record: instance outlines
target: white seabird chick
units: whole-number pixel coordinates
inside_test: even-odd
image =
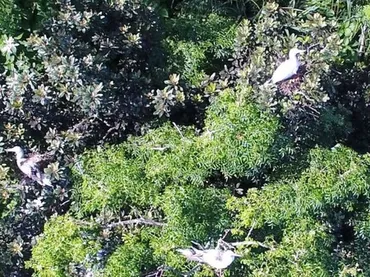
[[[281,63],[274,72],[271,79],[266,82],[267,83],[271,82],[275,84],[276,83],[290,78],[297,73],[298,70],[300,66],[300,62],[297,57],[297,54],[303,53],[307,51],[305,50],[300,50],[296,48],[294,48],[289,51],[289,59]]]
[[[232,251],[233,250],[228,250],[224,251],[219,249],[211,249],[207,250],[204,250],[203,258],[203,262],[216,269],[224,269],[226,268],[234,261],[235,257],[240,257],[242,256],[237,254]]]
[[[199,250],[192,247],[188,249],[178,249],[177,251],[184,255],[188,260],[207,264],[211,267],[219,270],[227,268],[230,264],[234,261],[235,257],[242,257],[231,250],[212,249],[204,250]]]
[[[51,180],[41,171],[40,167],[40,163],[45,161],[45,156],[37,154],[35,154],[31,155],[27,158],[24,157],[24,152],[22,148],[18,146],[8,149],[5,150],[8,152],[14,152],[16,155],[16,159],[17,165],[21,171],[31,179],[39,183],[40,185],[45,186],[51,186]]]

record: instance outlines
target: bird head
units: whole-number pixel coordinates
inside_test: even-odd
[[[292,48],[289,52],[289,58],[292,59],[296,58],[297,54],[300,54],[306,52],[306,50],[301,50],[297,48]]]
[[[13,152],[17,155],[22,155],[23,157],[23,153],[24,153],[22,148],[19,146],[15,146],[15,147],[7,149],[4,150],[7,152]]]

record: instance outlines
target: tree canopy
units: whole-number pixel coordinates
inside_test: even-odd
[[[135,0],[31,1],[26,5],[21,1],[1,0],[0,27],[1,32],[0,115],[0,276],[147,276],[369,276],[370,206],[369,106],[370,6],[364,1],[337,1],[271,2],[255,1]],[[176,250],[197,243],[207,249],[214,249],[222,239],[239,255],[225,270],[217,271],[206,264],[188,260]],[[40,152],[52,158],[43,169],[53,186],[42,186],[20,172],[14,157],[4,150],[20,145],[27,153]],[[288,58],[288,50],[295,47],[306,51],[300,58],[302,65],[292,78],[276,84],[267,82],[279,64]]]

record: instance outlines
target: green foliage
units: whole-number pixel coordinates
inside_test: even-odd
[[[2,121],[18,126],[22,123],[26,133],[45,138],[42,144],[53,149],[65,148],[74,151],[89,141],[107,140],[114,135],[121,137],[126,130],[130,130],[151,112],[146,108],[147,100],[145,94],[150,88],[149,83],[158,70],[155,60],[161,56],[159,23],[157,16],[150,8],[139,5],[134,1],[111,5],[104,1],[100,3],[88,1],[81,2],[75,7],[69,4],[61,4],[58,16],[47,23],[40,33],[30,35],[26,42],[5,36],[1,44],[1,51],[6,60],[4,73],[1,78],[2,86],[11,93],[2,95]]]
[[[338,23],[338,34],[342,40],[341,57],[343,61],[350,64],[361,59],[364,54],[367,56],[370,45],[366,34],[369,24],[366,18],[366,7],[367,1],[362,0],[358,1],[346,0],[348,1],[336,1],[326,0],[322,1],[312,0],[304,2],[303,7],[307,10],[314,10],[323,14],[329,18],[335,19]]]
[[[160,186],[154,185],[148,181],[145,175],[144,166],[140,160],[129,158],[130,154],[125,144],[122,146],[95,153],[91,153],[83,158],[83,179],[81,185],[78,189],[78,194],[81,198],[78,212],[82,214],[87,214],[108,209],[117,212],[121,209],[127,208],[131,205],[138,207],[147,207],[156,197],[160,190]]]
[[[96,242],[93,237],[87,237],[87,233],[83,234],[86,228],[79,226],[67,213],[66,215],[53,218],[51,218],[49,222],[45,224],[45,228],[42,236],[37,239],[37,244],[32,250],[32,257],[30,261],[26,263],[28,267],[32,267],[39,276],[72,276],[74,270],[73,263],[87,266],[86,261],[89,255],[94,255],[99,248],[99,243]]]
[[[183,186],[167,186],[160,200],[161,205],[167,224],[160,234],[156,239],[152,239],[152,245],[157,253],[164,254],[171,249],[188,243],[192,240],[200,241],[204,241],[210,238],[216,238],[230,222],[225,206],[226,200],[230,194],[228,189],[217,190],[214,188],[202,188],[189,185]]]
[[[244,256],[224,271],[226,276],[370,276],[368,245],[370,240],[369,155],[362,156],[343,146],[329,147],[347,138],[348,134],[370,136],[356,124],[358,118],[368,127],[369,79],[365,58],[369,49],[368,26],[368,7],[361,2],[326,1],[291,2],[293,6],[306,9],[281,8],[271,1],[263,7],[260,1],[159,1],[154,9],[144,1],[87,1],[62,2],[58,8],[59,14],[26,40],[11,36],[18,7],[7,0],[2,12],[9,16],[9,30],[1,36],[0,47],[4,62],[0,77],[1,119],[0,153],[8,146],[20,143],[54,150],[57,161],[46,170],[57,177],[66,164],[73,164],[73,197],[69,199],[67,175],[63,172],[54,188],[41,188],[24,183],[18,189],[10,179],[13,173],[5,164],[0,166],[0,275],[39,276],[184,276],[191,265],[175,248],[189,246],[192,240],[215,247],[213,242],[225,234],[227,241],[244,240],[236,251]],[[278,64],[286,58],[289,49],[295,46],[309,49],[302,59],[304,65],[298,77],[276,85],[265,84]],[[49,4],[42,0],[39,8],[31,1],[22,16],[27,20],[41,11],[43,19],[49,11]],[[141,125],[152,118],[151,101],[158,116],[166,115],[177,123],[165,123],[154,129],[151,122]],[[123,144],[100,147],[101,143],[120,141],[132,132],[145,134],[130,137]],[[194,276],[214,276],[213,270],[203,264]],[[258,12],[249,20],[235,20],[235,15],[248,13],[247,9]],[[198,126],[180,126],[186,116]],[[75,160],[77,152],[82,151],[85,145],[94,147]],[[38,16],[31,25],[30,31],[42,21]],[[170,76],[162,90],[160,86],[164,75]],[[24,259],[28,260],[28,272],[24,268]],[[231,235],[224,232],[232,227]]]
[[[78,182],[74,195],[75,201],[73,208],[77,217],[84,220],[93,217],[95,222],[104,222],[103,227],[115,222],[127,222],[133,218],[142,218],[150,221],[142,222],[144,226],[154,220],[162,224],[158,227],[145,227],[122,225],[123,245],[117,249],[110,247],[108,252],[113,252],[108,261],[106,274],[113,275],[121,270],[120,261],[127,259],[128,253],[135,252],[135,258],[123,271],[126,276],[132,276],[138,272],[144,273],[158,263],[164,263],[180,271],[186,270],[183,258],[171,250],[176,247],[189,245],[191,239],[205,243],[216,238],[230,226],[230,216],[225,207],[226,202],[235,186],[229,179],[246,177],[250,178],[277,163],[286,151],[288,141],[279,135],[280,129],[279,121],[268,112],[260,111],[255,104],[249,102],[249,92],[240,88],[236,92],[226,88],[214,101],[207,112],[205,131],[198,135],[193,128],[166,124],[159,128],[148,131],[146,135],[139,137],[133,137],[121,145],[97,151],[91,151],[81,157],[81,165],[75,166],[74,173]],[[135,234],[133,241],[137,241],[138,249],[133,251],[131,242],[126,243],[126,235]],[[138,262],[148,255],[152,256],[147,259],[149,264]],[[202,272],[201,276],[207,276],[207,271]]]
[[[74,156],[86,146],[96,145],[105,141],[121,140],[126,133],[137,131],[140,125],[153,112],[146,106],[150,100],[145,95],[155,84],[147,85],[160,70],[157,63],[161,58],[160,43],[161,35],[159,18],[151,8],[132,1],[111,4],[107,1],[77,1],[75,6],[65,0],[56,7],[56,16],[44,23],[41,29],[28,35],[42,20],[37,16],[49,17],[48,8],[57,2],[43,1],[14,1],[10,12],[26,21],[35,15],[32,26],[24,27],[18,20],[16,30],[12,31],[12,17],[9,15],[9,27],[0,39],[0,49],[3,61],[0,74],[1,98],[0,154],[2,162],[12,166],[8,176],[15,181],[8,181],[0,186],[0,192],[10,198],[0,202],[2,213],[0,237],[5,237],[0,247],[4,258],[0,262],[5,276],[16,275],[26,276],[32,272],[24,270],[24,259],[29,256],[34,236],[42,232],[44,223],[52,213],[65,213],[69,208],[70,184],[66,167],[72,161]],[[26,146],[26,152],[31,148],[41,148],[41,154],[47,148],[53,152],[54,163],[45,170],[55,177],[54,189],[41,187],[25,178],[19,186],[19,180],[26,177],[19,170],[12,156],[4,153],[3,149],[15,146]],[[8,244],[18,240],[18,236],[22,241],[22,251],[13,252]],[[24,33],[16,37],[10,34]],[[25,10],[18,13],[22,6]]]
[[[35,30],[39,29],[43,21],[44,21],[54,14],[56,9],[56,2],[45,0],[32,0],[28,1],[16,0],[0,0],[0,29],[2,34],[18,35],[23,33],[28,34]]]
[[[245,100],[237,99],[245,92],[241,89],[236,92],[226,89],[211,106],[207,113],[207,119],[205,123],[205,132],[199,136],[195,136],[193,128],[184,128],[178,129],[167,125],[149,132],[145,136],[131,139],[127,144],[101,152],[93,152],[83,159],[82,183],[78,190],[80,201],[79,212],[88,212],[109,209],[116,212],[130,204],[140,207],[144,207],[154,200],[163,187],[172,184],[188,184],[201,185],[206,179],[211,177],[214,171],[219,171],[226,179],[230,177],[252,177],[253,174],[278,162],[279,157],[285,156],[289,152],[288,140],[279,135],[280,127],[278,120],[267,112],[262,112],[254,105]]]
[[[149,272],[155,265],[152,258],[152,252],[148,245],[142,242],[141,242],[140,238],[134,235],[126,235],[124,238],[124,244],[117,249],[111,256],[108,260],[104,273],[104,276],[112,276],[133,277],[140,276],[142,272]]]
[[[323,106],[330,98],[323,82],[325,75],[331,70],[330,66],[339,54],[341,41],[336,32],[336,21],[327,19],[318,13],[298,14],[294,11],[286,11],[279,9],[276,3],[266,4],[262,14],[256,23],[252,24],[248,21],[243,21],[239,29],[236,48],[235,71],[230,72],[241,76],[239,82],[251,84],[256,98],[263,104],[284,114],[288,114],[296,109],[303,110],[308,106],[318,109]],[[307,47],[319,43],[303,57],[307,69],[303,83],[298,86],[293,86],[289,89],[277,91],[276,89],[266,86],[262,86],[270,77],[280,62],[287,59],[287,51],[300,43]],[[245,59],[249,63],[244,63]],[[319,47],[322,51],[317,50]]]
[[[360,236],[354,234],[354,229],[361,228],[363,220],[363,210],[367,210],[369,202],[369,179],[370,161],[368,156],[360,156],[348,148],[338,146],[330,150],[316,148],[310,152],[310,166],[295,180],[282,180],[276,183],[267,185],[261,190],[251,189],[245,198],[237,199],[232,197],[229,201],[229,207],[238,214],[235,219],[235,232],[242,232],[254,225],[256,237],[264,238],[266,244],[271,245],[267,251],[251,251],[249,256],[243,260],[250,268],[252,276],[279,276],[283,275],[298,276],[303,272],[307,276],[312,276],[313,272],[320,272],[319,276],[332,276],[333,272],[339,273],[342,269],[338,266],[342,263],[348,266],[356,266],[354,261],[339,254],[341,251],[355,255],[362,252],[355,249],[364,242],[366,231]],[[356,258],[360,271],[368,272],[367,261]],[[337,254],[331,255],[335,249]]]
[[[194,14],[180,16],[167,22],[167,32],[169,35],[165,41],[166,46],[172,54],[168,62],[169,66],[169,71],[178,73],[186,79],[190,84],[198,86],[204,78],[206,73],[212,73],[213,70],[221,68],[220,61],[226,61],[226,59],[232,52],[234,42],[236,27],[235,20],[213,13],[206,16]],[[216,67],[219,63],[219,68]]]
[[[268,112],[263,112],[254,105],[250,105],[250,93],[249,88],[241,88],[234,93],[227,90],[223,91],[211,106],[207,112],[207,117],[205,121],[205,131],[201,142],[203,150],[200,154],[200,158],[205,166],[213,170],[220,170],[226,178],[234,176],[241,177],[245,176],[250,177],[264,167],[269,167],[279,159],[287,154],[292,150],[289,146],[289,140],[280,135],[281,129],[281,125],[277,118]]]

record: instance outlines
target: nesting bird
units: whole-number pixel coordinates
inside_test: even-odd
[[[276,83],[286,80],[290,78],[296,74],[300,66],[300,62],[297,57],[298,54],[306,52],[306,50],[300,50],[296,48],[294,48],[289,51],[289,59],[280,64],[274,72],[271,79],[266,82],[266,83],[271,82],[275,84]]]
[[[230,264],[234,261],[235,257],[242,257],[231,250],[226,250],[222,249],[218,246],[214,249],[204,249],[200,250],[193,247],[185,249],[177,249],[178,252],[185,256],[188,260],[206,264],[215,269],[220,270],[227,268]]]
[[[43,173],[42,169],[43,165],[41,164],[45,163],[50,156],[33,153],[29,157],[25,158],[24,152],[22,148],[18,146],[5,150],[8,152],[14,152],[16,155],[16,159],[17,165],[22,172],[29,178],[35,181],[43,186],[51,186],[51,182],[50,178]]]

